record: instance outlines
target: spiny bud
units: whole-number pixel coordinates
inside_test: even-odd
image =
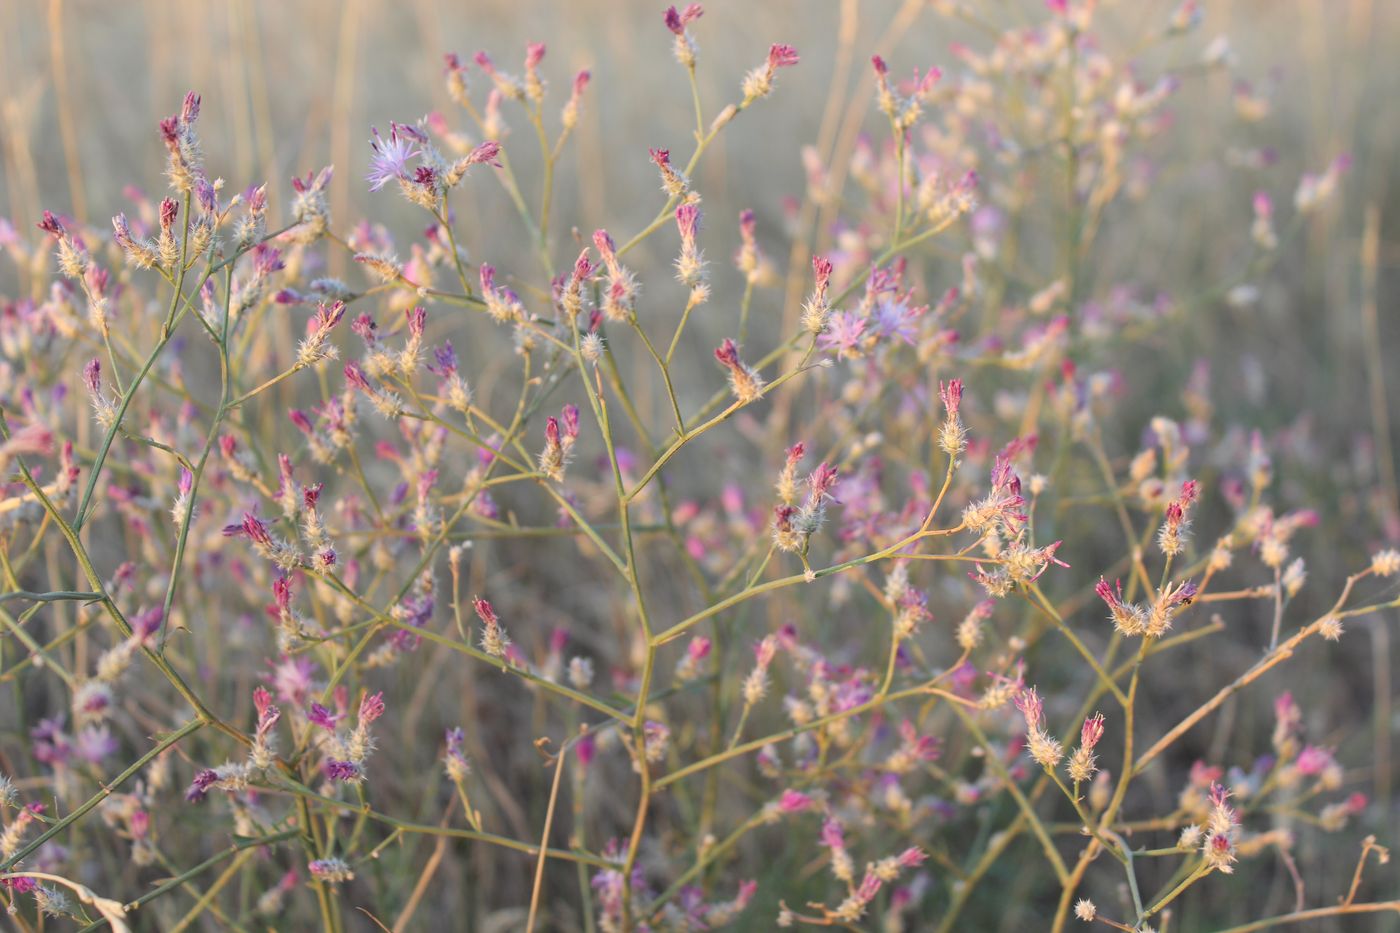
[[[688,190],[689,183],[685,176],[673,167],[670,162],[670,153],[668,149],[660,149],[654,148],[648,150],[653,161],[657,165],[662,177],[662,188],[670,197],[679,197]]]
[[[801,322],[804,330],[811,334],[820,334],[825,328],[831,311],[831,307],[828,295],[833,268],[832,262],[825,257],[815,256],[812,261],[814,276],[814,288],[812,294],[803,305]]]
[[[737,346],[732,339],[726,338],[714,352],[716,360],[728,370],[731,389],[740,402],[746,404],[754,401],[761,397],[764,384],[762,377],[751,367],[739,359]]]
[[[772,44],[768,56],[764,64],[750,71],[743,81],[744,100],[742,106],[746,106],[755,100],[766,96],[771,92],[777,69],[794,66],[800,61],[796,48],[785,44]]]
[[[939,382],[939,394],[945,408],[945,418],[939,434],[940,449],[954,458],[965,449],[967,444],[966,432],[959,415],[963,384],[960,379],[952,379],[947,383]]]

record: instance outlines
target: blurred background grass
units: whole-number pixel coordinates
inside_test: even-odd
[[[654,145],[688,153],[694,124],[684,72],[672,61],[658,3],[448,0],[193,3],[165,0],[121,3],[0,0],[0,207],[23,229],[46,207],[97,224],[131,205],[122,188],[130,183],[158,193],[163,150],[155,125],[192,87],[205,97],[200,127],[211,173],[227,179],[229,192],[267,180],[275,228],[287,203],[290,177],[333,162],[332,211],[339,231],[366,215],[388,224],[402,242],[421,231],[422,215],[390,190],[372,195],[364,183],[370,128],[440,110],[461,127],[442,86],[442,53],[487,50],[508,70],[517,70],[526,40],[546,41],[556,107],[574,70],[590,68],[594,79],[557,188],[556,264],[574,255],[565,231],[605,226],[626,236],[650,220],[661,201],[645,150]],[[1144,380],[1136,424],[1174,403],[1195,360],[1211,363],[1217,422],[1280,431],[1291,449],[1278,457],[1283,504],[1318,508],[1323,524],[1300,547],[1327,603],[1344,573],[1400,534],[1392,477],[1400,372],[1384,370],[1400,353],[1395,297],[1400,281],[1400,108],[1400,4],[1389,0],[1216,0],[1205,4],[1204,35],[1229,35],[1239,65],[1272,100],[1267,118],[1241,125],[1227,75],[1207,76],[1172,102],[1178,126],[1159,154],[1162,166],[1187,165],[1196,196],[1174,211],[1142,212],[1143,235],[1104,246],[1141,264],[1144,286],[1188,290],[1192,281],[1216,281],[1229,258],[1215,253],[1218,225],[1246,216],[1252,190],[1224,171],[1228,145],[1272,148],[1278,159],[1262,176],[1281,201],[1299,177],[1347,151],[1355,160],[1338,208],[1310,221],[1305,244],[1260,283],[1261,299],[1249,307],[1212,306],[1183,333],[1132,349],[1123,366]],[[721,264],[738,241],[733,220],[744,206],[756,209],[770,256],[786,258],[782,199],[805,193],[800,148],[817,137],[827,100],[869,97],[866,56],[879,51],[902,73],[914,65],[951,65],[950,42],[984,42],[973,29],[943,20],[924,4],[848,0],[712,1],[696,31],[701,47],[700,87],[709,113],[736,95],[739,79],[778,40],[798,46],[804,64],[781,74],[777,96],[730,126],[698,175],[708,217],[707,250]],[[1360,623],[1338,650],[1308,657],[1327,668],[1281,674],[1258,688],[1262,695],[1293,685],[1322,720],[1347,727],[1329,738],[1345,760],[1375,761],[1364,782],[1400,838],[1400,809],[1393,807],[1393,648],[1384,625]],[[465,246],[493,263],[526,249],[512,208],[497,185],[471,185],[453,200]],[[1182,667],[1243,668],[1257,656],[1255,640],[1246,638],[1183,652]],[[1173,2],[1103,3],[1124,36],[1166,19]],[[1187,745],[1219,756],[1233,734],[1269,728],[1228,718]],[[832,74],[843,10],[858,33],[849,72]],[[1030,22],[1034,5],[988,0],[985,15],[998,23]],[[666,242],[648,241],[635,259],[643,273],[669,261]],[[1336,888],[1352,865],[1350,850],[1316,878],[1323,891]],[[534,184],[533,140],[511,149],[518,173]],[[700,462],[690,478],[714,494],[723,480]],[[755,319],[755,344],[772,340],[775,322]],[[1164,711],[1200,701],[1167,693],[1158,698]],[[500,770],[537,776],[525,757]],[[344,270],[344,255],[331,251],[331,271]]]

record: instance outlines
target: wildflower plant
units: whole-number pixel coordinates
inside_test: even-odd
[[[1199,374],[1167,390],[1128,359],[1181,344],[1201,317],[1256,287],[1347,182],[1345,157],[1285,188],[1241,152],[1234,170],[1266,183],[1217,234],[1235,260],[1200,292],[1177,291],[1122,246],[1144,217],[1200,192],[1148,170],[1170,142],[1173,100],[1202,74],[1243,81],[1226,49],[1200,42],[1191,0],[1129,42],[1113,13],[1085,0],[1028,4],[1004,21],[970,3],[929,4],[979,37],[933,62],[857,46],[843,27],[838,55],[866,62],[845,139],[832,132],[797,156],[806,187],[781,224],[768,204],[729,214],[706,166],[729,128],[784,103],[785,84],[815,56],[773,41],[717,103],[701,90],[712,44],[701,4],[655,11],[651,53],[674,57],[692,91],[694,134],[625,154],[650,222],[558,215],[556,172],[598,90],[588,70],[565,74],[536,42],[520,56],[445,54],[443,80],[454,111],[369,127],[364,169],[303,166],[284,205],[201,145],[200,116],[219,104],[191,91],[158,127],[169,193],[97,227],[45,209],[28,235],[2,228],[21,286],[1,317],[0,677],[17,698],[0,742],[0,897],[25,930],[57,915],[117,929],[284,924],[332,931],[510,909],[532,930],[1068,928],[1081,922],[1132,931],[1238,919],[1233,903],[1261,912],[1247,929],[1400,910],[1373,875],[1386,808],[1357,789],[1367,764],[1333,723],[1262,691],[1278,671],[1331,651],[1353,623],[1396,610],[1396,521],[1332,545],[1312,534],[1326,516],[1285,483],[1287,434],[1223,423]],[[336,171],[416,212],[413,238],[330,211]],[[1345,892],[1299,874],[1327,835],[1359,854]],[[517,225],[465,247],[472,193],[503,191]],[[1307,561],[1321,546],[1360,559],[1324,598]],[[1207,743],[1198,727],[1227,715],[1267,727]],[[1297,900],[1240,893],[1284,870]],[[1236,109],[1258,117],[1264,101],[1239,90]],[[1217,681],[1182,678],[1193,663]]]

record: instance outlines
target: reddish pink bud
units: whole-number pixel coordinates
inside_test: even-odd
[[[923,850],[917,847],[911,847],[901,852],[897,859],[900,867],[906,869],[916,867],[924,863],[928,856]]]
[[[954,418],[958,415],[963,387],[962,380],[954,378],[947,383],[939,382],[939,393],[949,418]]]
[[[813,805],[813,799],[808,795],[792,789],[786,789],[779,798],[778,807],[781,812],[790,814],[804,811]]]
[[[770,46],[767,66],[771,69],[794,66],[799,62],[798,52],[793,46],[785,44],[774,44]]]
[[[172,198],[168,197],[162,200],[159,210],[159,221],[162,231],[169,233],[172,228],[178,213],[178,203]]]
[[[476,613],[483,623],[489,626],[493,626],[498,624],[498,619],[492,605],[485,599],[476,596],[473,600],[473,607]]]
[[[1097,713],[1093,716],[1086,718],[1083,724],[1081,732],[1081,746],[1087,750],[1092,750],[1103,736],[1105,728],[1105,721],[1102,713]]]
[[[712,646],[711,640],[703,636],[697,636],[690,641],[687,647],[687,656],[694,662],[703,661],[710,653]]]
[[[699,206],[693,203],[686,203],[677,208],[675,216],[680,234],[683,240],[688,243],[694,240],[697,233],[700,216]]]
[[[371,695],[366,691],[362,696],[358,712],[358,720],[361,725],[367,725],[378,719],[385,711],[385,704],[382,691]]]
[[[733,369],[741,365],[738,356],[737,346],[731,338],[725,338],[721,345],[714,351],[715,359],[727,368]]]
[[[64,229],[61,223],[53,213],[45,209],[42,214],[42,221],[36,226],[56,238],[61,238],[64,234]]]

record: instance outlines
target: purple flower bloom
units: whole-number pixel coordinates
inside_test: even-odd
[[[867,323],[866,319],[853,312],[836,312],[830,317],[826,331],[820,335],[819,344],[824,350],[835,351],[838,358],[858,357],[861,353],[860,347]]]
[[[204,769],[196,774],[186,793],[186,800],[190,802],[198,802],[204,799],[210,789],[218,780],[218,773],[211,769]]]
[[[363,775],[362,768],[353,762],[331,759],[325,763],[325,772],[329,779],[345,782],[356,782],[362,779]]]
[[[308,721],[328,731],[334,732],[336,721],[340,718],[319,703],[313,702],[307,715]]]
[[[375,154],[370,159],[370,170],[366,177],[372,191],[378,191],[391,180],[404,177],[407,170],[407,160],[419,154],[408,139],[400,137],[397,125],[392,125],[390,135],[387,140],[379,135],[377,129],[372,128],[373,138],[370,142]]]

